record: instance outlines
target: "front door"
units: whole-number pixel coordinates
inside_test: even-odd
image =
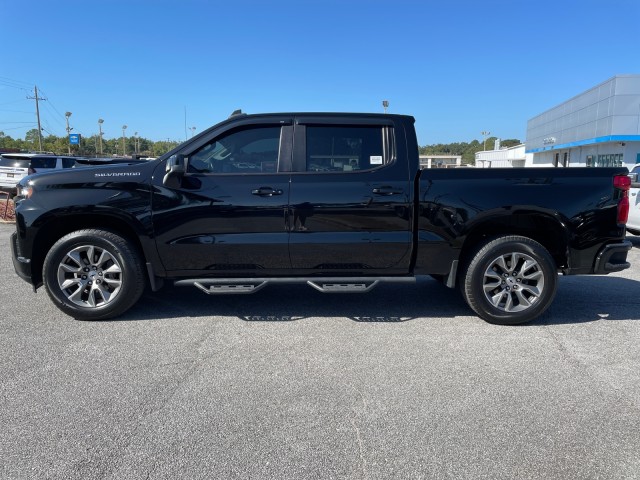
[[[185,151],[187,170],[178,189],[157,185],[153,199],[153,220],[158,250],[166,270],[179,275],[218,276],[257,276],[278,274],[290,268],[286,214],[289,196],[290,164],[292,128],[289,121],[280,119],[275,123],[261,123],[236,126],[192,147]]]

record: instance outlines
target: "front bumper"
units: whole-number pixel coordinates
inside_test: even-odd
[[[10,241],[12,256],[13,265],[16,273],[20,277],[29,283],[32,283],[31,266],[31,259],[26,258],[22,256],[19,251],[17,234],[15,231],[11,236]]]
[[[633,247],[630,241],[622,241],[624,242],[606,245],[601,249],[596,257],[594,268],[594,274],[606,274],[621,271],[631,267],[630,263],[626,261],[628,251]]]

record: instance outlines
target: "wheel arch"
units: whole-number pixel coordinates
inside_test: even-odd
[[[478,246],[484,243],[489,239],[502,236],[513,235],[527,237],[540,243],[551,255],[558,269],[567,267],[569,260],[569,242],[570,238],[569,231],[565,223],[557,217],[546,213],[539,213],[523,212],[523,213],[496,215],[478,222],[471,226],[462,244],[459,262],[460,269],[474,256]]]
[[[117,216],[106,214],[89,213],[64,216],[56,216],[39,227],[33,243],[33,255],[31,259],[32,282],[37,288],[43,284],[42,271],[45,258],[54,243],[64,236],[75,231],[87,229],[93,229],[108,230],[121,236],[127,240],[140,255],[142,263],[146,262],[147,255],[140,239],[141,232],[126,220]]]

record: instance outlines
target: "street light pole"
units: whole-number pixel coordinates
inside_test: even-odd
[[[387,111],[388,106],[389,108],[389,104],[388,100],[383,100],[382,103],[382,105],[384,109],[384,112],[386,115]]]
[[[487,138],[490,134],[492,132],[488,131],[482,131],[481,133],[484,137],[483,150],[486,151],[486,142]]]
[[[126,147],[125,140],[126,142],[125,130],[127,129],[127,125],[123,125],[122,128],[122,132],[123,150],[123,156],[126,156]]]
[[[137,155],[138,153],[138,132],[134,132],[134,154]]]
[[[98,119],[99,131],[99,154],[101,155],[103,154],[102,141],[103,132],[102,131],[101,126],[104,121],[102,118]]]
[[[67,136],[68,148],[68,154],[71,155],[70,138],[70,131],[74,129],[69,126],[69,118],[72,114],[72,112],[67,111],[66,113],[65,111],[66,127]]]

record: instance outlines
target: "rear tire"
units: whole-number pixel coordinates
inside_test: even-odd
[[[539,243],[527,237],[515,236],[503,236],[488,241],[479,247],[462,272],[460,285],[464,298],[469,305],[481,318],[490,323],[502,325],[513,325],[529,322],[543,313],[551,304],[555,296],[557,284],[557,273],[555,263],[548,251]]]
[[[137,302],[144,290],[146,277],[140,255],[130,243],[118,234],[103,230],[92,229],[75,231],[63,237],[52,246],[45,259],[43,267],[43,279],[46,291],[57,307],[67,314],[79,320],[96,320],[112,318],[122,314]]]

